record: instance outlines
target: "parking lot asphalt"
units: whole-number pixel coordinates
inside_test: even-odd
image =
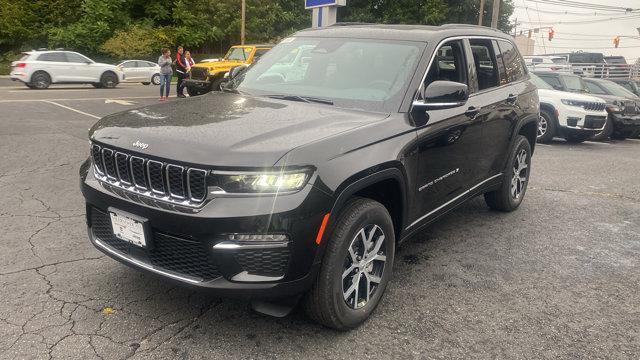
[[[640,358],[640,140],[599,143],[568,144],[561,141],[536,147],[528,192],[520,210],[507,214],[491,212],[478,197],[417,235],[399,250],[390,287],[373,317],[358,329],[340,334],[308,321],[299,310],[281,320],[249,312],[246,302],[217,299],[132,270],[97,252],[87,240],[83,200],[78,187],[78,166],[88,155],[87,130],[100,116],[156,102],[158,87],[132,84],[105,91],[85,86],[60,86],[41,92],[3,82],[0,89],[0,358],[151,359],[275,359],[552,358]]]

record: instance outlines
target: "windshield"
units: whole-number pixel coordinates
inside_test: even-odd
[[[588,92],[587,88],[583,82],[580,77],[576,76],[567,75],[563,75],[562,77],[566,87],[567,87],[568,91],[575,92]]]
[[[530,74],[531,78],[531,79],[533,82],[537,87],[537,88],[542,89],[554,90],[552,86],[551,86],[546,82],[534,74]]]
[[[231,48],[225,57],[225,60],[234,61],[246,61],[248,57],[249,57],[251,52],[251,48]]]
[[[418,42],[391,41],[360,39],[302,37],[285,39],[245,72],[232,80],[229,89],[258,96],[285,96],[306,97],[326,100],[340,107],[386,112],[397,111],[410,78],[414,74],[417,61],[425,44]]]
[[[619,85],[613,82],[609,81],[602,81],[598,83],[613,95],[624,97],[631,97],[633,98],[638,97],[630,91]]]
[[[565,64],[567,63],[567,59],[563,57],[560,57],[556,58],[552,58],[551,61],[556,64]]]

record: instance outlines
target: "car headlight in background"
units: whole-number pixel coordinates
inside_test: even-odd
[[[621,108],[615,105],[607,105],[607,107],[606,108],[609,113],[617,113],[621,112]]]
[[[280,172],[248,173],[211,172],[212,180],[210,190],[211,194],[250,194],[254,193],[271,194],[295,192],[303,188],[311,177],[311,171],[307,169],[294,171]]]
[[[561,102],[566,105],[571,106],[582,107],[583,105],[584,104],[580,101],[573,100],[567,99],[561,99]]]

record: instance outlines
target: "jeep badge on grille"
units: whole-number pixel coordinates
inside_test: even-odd
[[[138,140],[132,144],[134,146],[132,147],[137,147],[143,150],[146,150],[144,149],[148,148],[149,144],[143,143]]]

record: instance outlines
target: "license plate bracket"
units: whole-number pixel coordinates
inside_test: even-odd
[[[112,230],[115,237],[121,240],[129,243],[137,247],[148,249],[152,247],[152,240],[149,222],[147,219],[109,206],[108,210],[111,220]]]

